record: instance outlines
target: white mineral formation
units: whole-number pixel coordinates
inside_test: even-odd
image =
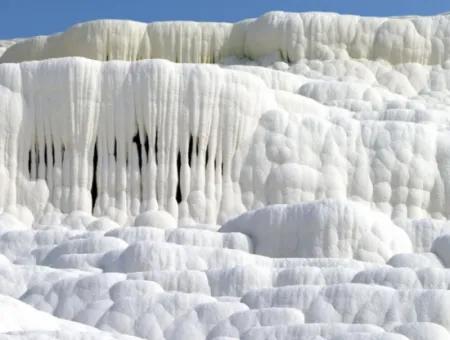
[[[406,233],[392,222],[386,215],[371,210],[357,203],[338,202],[329,200],[293,205],[274,205],[244,214],[226,223],[219,231],[224,232],[240,232],[248,234],[255,243],[255,253],[276,257],[328,257],[335,258],[344,257],[374,262],[386,262],[393,254],[412,251],[411,241]],[[450,240],[447,244],[450,249]]]
[[[182,22],[143,23],[107,20],[79,24],[58,35],[0,41],[0,339],[33,340],[67,339],[236,340],[450,340],[450,172],[450,15],[427,17],[366,18],[325,13],[273,13],[233,24]]]

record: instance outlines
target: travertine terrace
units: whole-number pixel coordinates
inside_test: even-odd
[[[227,339],[376,340],[450,340],[450,16],[374,18],[333,14],[273,12],[236,23],[159,22],[150,24],[127,21],[105,20],[82,23],[59,34],[0,42],[0,339],[152,339],[223,340]]]

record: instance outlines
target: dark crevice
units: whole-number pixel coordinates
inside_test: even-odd
[[[40,162],[40,156],[39,149],[37,144],[36,143],[34,147],[35,149],[35,156],[36,160],[35,165],[35,176],[36,180],[38,178],[38,174]]]
[[[158,130],[155,131],[154,148],[154,152],[156,165],[158,165]]]
[[[53,168],[55,165],[55,150],[53,142],[51,145],[52,161],[53,165],[52,163]]]
[[[65,147],[66,146],[62,145],[61,158],[61,163],[65,162],[64,161],[65,153]]]
[[[181,155],[180,151],[178,151],[177,158],[177,184],[176,199],[177,203],[180,203],[182,201],[181,186]]]
[[[31,148],[28,153],[28,169],[29,177],[31,178],[32,161],[32,153]]]
[[[39,174],[39,166],[41,161],[45,163],[45,168],[44,177],[48,172],[50,167],[55,167],[56,162],[61,162],[61,167],[64,167],[64,159],[66,156],[66,147],[61,143],[61,156],[55,152],[55,144],[49,140],[48,143],[44,143],[41,147],[35,142],[28,151],[28,157],[26,164],[30,178],[37,178]],[[179,205],[183,200],[183,196],[181,188],[182,166],[186,166],[185,161],[188,163],[189,167],[193,166],[193,157],[199,154],[200,148],[199,139],[192,135],[189,135],[187,161],[181,152],[186,148],[185,144],[181,149],[177,151],[176,160],[177,180],[175,198]],[[132,138],[132,143],[134,143],[136,148],[138,161],[139,170],[141,174],[146,163],[150,156],[149,135],[145,132],[139,133],[139,129]],[[90,191],[92,202],[92,209],[94,209],[98,198],[98,176],[102,176],[98,171],[98,160],[99,156],[98,149],[99,143],[97,139],[94,144],[92,166],[92,179]],[[219,162],[214,156],[211,146],[206,144],[204,164],[206,168],[211,161],[210,166],[214,166],[214,168],[223,172],[224,166],[223,162]],[[154,159],[158,167],[158,157],[161,162],[161,155],[158,155],[158,147],[159,139],[158,130],[155,130],[153,144]],[[114,158],[117,163],[118,149],[118,141],[114,138],[113,153]],[[130,161],[127,155],[126,164]],[[39,152],[43,149],[43,153]]]
[[[44,159],[45,169],[47,169],[48,165],[48,155],[47,144],[45,144],[44,147]]]
[[[140,133],[135,133],[137,134],[133,137],[132,142],[138,144],[136,145],[140,145],[139,134]]]
[[[94,147],[93,162],[93,173],[91,189],[92,205],[92,210],[95,206],[98,194],[97,190],[97,171],[98,159],[97,142],[96,142]]]
[[[56,162],[55,155],[55,148],[53,143],[49,146],[46,142],[43,149],[43,153],[41,155],[40,149],[38,144],[35,144],[29,149],[27,157],[27,165],[28,173],[30,178],[39,178],[39,169],[42,161],[44,165],[44,172],[42,175],[45,177],[48,172],[50,167],[54,167]],[[64,158],[65,149],[63,145],[62,150],[62,161]],[[34,161],[33,158],[33,150],[34,152]]]
[[[48,152],[49,152],[47,147],[47,143],[45,143],[44,146],[44,160],[43,158],[44,164],[44,170],[43,177],[46,178],[48,172],[49,166],[48,161],[49,163],[49,159]]]
[[[149,152],[149,141],[148,136],[149,135],[145,134],[144,145],[145,153],[147,157],[148,160]]]
[[[191,165],[191,161],[193,149],[193,137],[191,134],[190,136],[188,150],[188,163],[190,167]]]
[[[142,166],[143,162],[142,157],[142,145],[141,145],[139,133],[137,133],[133,138],[132,142],[136,144],[137,153],[138,157],[139,169],[142,173]]]

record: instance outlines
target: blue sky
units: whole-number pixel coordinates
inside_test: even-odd
[[[66,29],[75,23],[102,18],[129,19],[147,22],[163,20],[229,21],[233,22],[245,18],[258,16],[268,11],[274,10],[295,11],[332,11],[342,13],[377,16],[388,16],[413,14],[430,15],[443,12],[450,11],[450,0],[225,0],[221,1],[213,0],[167,0],[163,1],[147,0],[24,0],[0,0],[0,39],[55,33]]]

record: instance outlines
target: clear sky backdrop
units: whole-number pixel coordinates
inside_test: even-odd
[[[60,0],[0,0],[0,39],[48,34],[63,31],[74,24],[80,22],[103,18],[128,19],[146,22],[167,20],[223,21],[234,22],[245,18],[256,17],[271,10],[279,10],[299,12],[304,11],[329,11],[341,13],[371,16],[390,16],[414,14],[429,15],[450,11],[450,0],[224,0],[220,1],[214,0]]]

